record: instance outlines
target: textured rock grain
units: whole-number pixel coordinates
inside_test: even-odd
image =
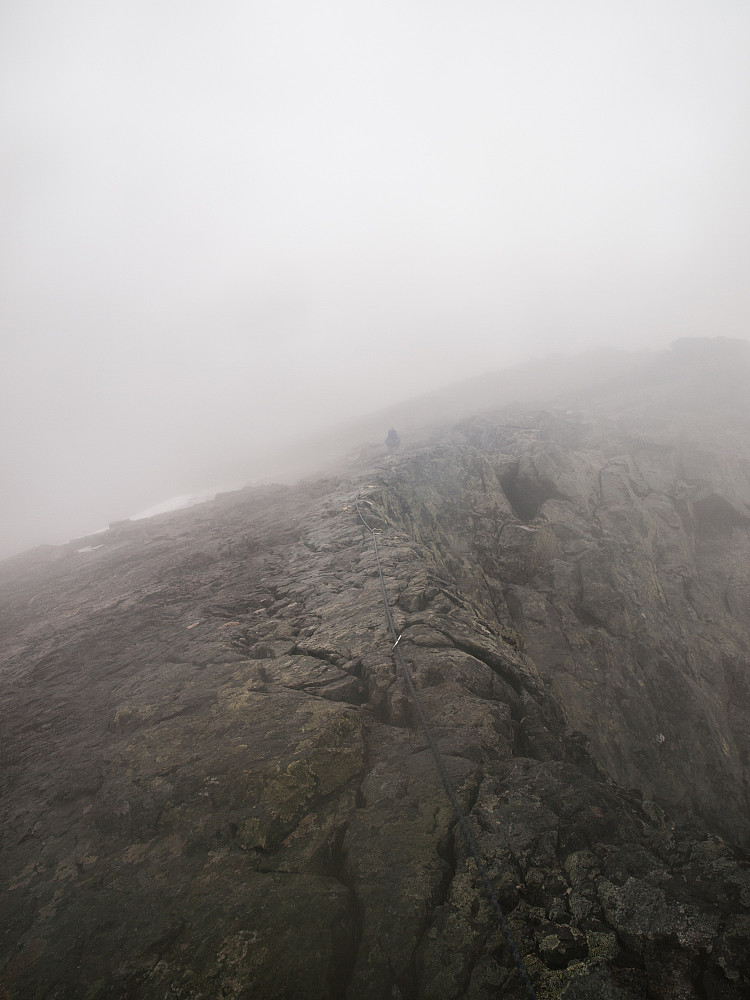
[[[467,853],[402,678],[394,671],[373,548],[355,513],[356,500],[379,535],[385,580],[403,655],[539,997],[739,1000],[749,993],[750,876],[742,851],[748,844],[750,533],[750,447],[746,362],[715,363],[708,385],[705,362],[684,348],[645,376],[638,392],[614,384],[600,398],[548,410],[472,418],[395,458],[320,482],[240,491],[186,512],[113,527],[86,553],[84,541],[19,557],[1,565],[3,878],[0,998],[379,998],[520,998],[524,992]]]

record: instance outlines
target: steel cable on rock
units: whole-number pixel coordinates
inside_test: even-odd
[[[504,938],[528,996],[532,1000],[537,1000],[532,983],[516,946],[509,926],[480,856],[478,846],[465,817],[446,769],[439,749],[432,734],[410,673],[399,647],[401,635],[397,635],[387,594],[379,551],[378,540],[379,531],[371,527],[361,512],[359,499],[355,505],[360,520],[373,539],[377,567],[388,626],[394,643],[391,652],[404,678],[446,792],[454,810],[466,844],[479,873],[484,889],[497,918]]]

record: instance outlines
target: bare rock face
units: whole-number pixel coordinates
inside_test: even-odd
[[[542,412],[510,411],[466,421],[425,444],[340,479],[243,491],[177,514],[115,526],[102,536],[6,561],[0,569],[2,895],[0,899],[0,997],[15,998],[409,998],[440,1000],[526,995],[467,851],[404,682],[394,664],[372,540],[359,521],[356,504],[377,531],[384,578],[404,659],[538,998],[739,1000],[750,994],[750,875],[743,852],[750,841],[747,770],[750,750],[750,460],[747,363],[738,347],[680,346],[640,379]]]

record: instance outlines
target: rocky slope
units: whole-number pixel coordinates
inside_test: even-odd
[[[750,555],[750,366],[743,345],[687,343],[645,367],[639,379],[532,412],[518,406],[468,420],[392,457],[314,483],[249,490],[151,521],[117,524],[104,534],[1,564],[2,866],[0,998],[23,998],[453,998],[522,997],[523,991],[462,840],[404,683],[394,667],[373,547],[356,514],[357,501],[379,535],[384,574],[404,657],[539,997],[739,1000],[750,993],[748,823]]]

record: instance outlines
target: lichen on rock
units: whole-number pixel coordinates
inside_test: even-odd
[[[539,1000],[743,1000],[750,992],[750,892],[747,764],[750,756],[750,527],[750,416],[738,372],[720,374],[708,410],[694,405],[701,374],[689,349],[654,364],[637,388],[616,382],[583,398],[472,416],[389,458],[296,486],[251,488],[159,520],[119,525],[97,538],[97,559],[84,564],[70,546],[0,567],[2,616],[3,782],[0,806],[4,859],[0,905],[0,995],[16,1000],[182,997],[447,1000],[521,999],[525,992],[442,783],[407,685],[394,662],[373,541],[356,513],[358,502],[378,534],[378,554],[399,644],[439,752]]]

